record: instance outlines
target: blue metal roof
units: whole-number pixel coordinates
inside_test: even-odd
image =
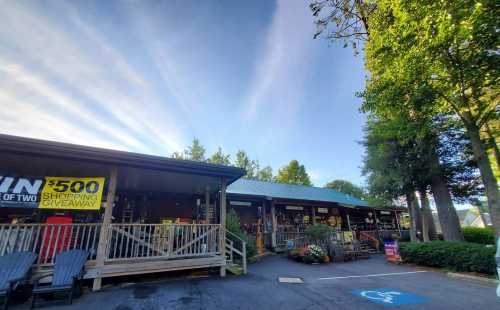
[[[230,194],[257,196],[285,199],[301,200],[310,201],[329,202],[355,206],[368,206],[367,202],[340,192],[334,189],[314,187],[298,185],[287,184],[244,179],[240,179],[228,186],[227,191]]]

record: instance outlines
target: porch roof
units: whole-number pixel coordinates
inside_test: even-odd
[[[0,134],[0,175],[10,174],[32,176],[72,176],[76,177],[93,176],[109,176],[110,167],[114,166],[118,168],[118,190],[147,191],[159,191],[200,194],[207,188],[212,192],[217,192],[220,188],[220,178],[225,178],[229,184],[241,177],[246,172],[240,168],[186,160],[180,160],[158,156],[142,154],[64,143]]]
[[[249,196],[255,196],[274,199],[284,199],[310,201],[327,202],[336,203],[347,206],[352,206],[369,207],[368,203],[365,201],[340,192],[333,189],[287,184],[261,181],[244,179],[239,179],[228,187],[227,192],[228,194]]]

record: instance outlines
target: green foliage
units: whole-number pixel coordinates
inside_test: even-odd
[[[499,8],[496,0],[479,1],[471,0],[449,1],[421,0],[378,0],[376,8],[369,21],[370,36],[365,48],[365,63],[369,72],[364,97],[363,110],[374,114],[384,120],[403,114],[415,118],[423,117],[430,120],[429,127],[436,129],[435,119],[444,115],[459,123],[460,130],[468,136],[473,156],[479,168],[490,206],[490,212],[493,218],[500,216],[500,212],[498,183],[493,174],[491,163],[487,159],[487,144],[479,138],[481,129],[493,120],[500,118],[498,108],[500,89],[500,55],[496,52],[500,43],[498,32],[498,22]],[[459,159],[461,154],[454,154],[452,149],[446,145],[451,154],[451,158]],[[439,131],[436,137],[444,142],[443,137]]]
[[[331,233],[332,229],[331,227],[325,224],[314,224],[316,225],[309,226],[305,231],[306,236],[310,238],[311,239],[318,241],[322,241],[328,238],[330,233]]]
[[[494,118],[494,109],[498,102],[499,73],[498,69],[500,58],[498,54],[490,52],[496,50],[499,44],[498,29],[498,7],[493,0],[478,2],[473,0],[449,1],[422,0],[416,1],[388,0],[377,0],[377,9],[370,21],[370,38],[365,49],[367,67],[371,74],[370,82],[385,84],[390,92],[393,88],[390,83],[394,82],[397,87],[404,85],[408,96],[406,102],[386,102],[386,105],[394,105],[394,108],[415,109],[425,108],[432,112],[454,112],[467,124],[481,125],[485,120]],[[413,100],[425,90],[436,99],[418,103]],[[413,84],[404,84],[413,79]]]
[[[257,179],[262,181],[266,181],[269,182],[273,180],[273,175],[272,168],[269,166],[267,166],[262,169],[259,170],[257,174]]]
[[[235,246],[239,242],[238,238],[246,242],[246,251],[247,257],[252,257],[256,255],[256,247],[254,243],[249,241],[248,237],[245,233],[241,228],[240,220],[235,210],[231,209],[227,214],[226,219],[226,229],[230,232],[238,237],[237,238],[230,234],[227,234],[227,238],[235,242]]]
[[[236,154],[236,156],[234,164],[235,166],[243,169],[247,172],[244,178],[255,179],[257,175],[259,169],[259,165],[258,161],[254,160],[250,160],[250,159],[245,151],[241,150],[239,150]]]
[[[416,161],[422,151],[417,147],[415,139],[415,133],[411,134],[411,129],[404,131],[408,134],[404,137],[401,129],[402,120],[387,121],[371,115],[368,120],[365,130],[365,134],[363,144],[365,148],[364,166],[362,172],[367,176],[368,186],[370,197],[369,202],[381,205],[391,205],[392,201],[414,189],[415,187],[414,177],[423,171],[424,162],[421,157]],[[419,165],[412,165],[417,161]],[[429,175],[428,168],[425,175]]]
[[[279,169],[275,179],[276,182],[283,183],[312,186],[312,184],[309,175],[307,174],[305,166],[300,164],[297,160],[290,160],[289,164]]]
[[[175,159],[189,160],[198,161],[205,161],[205,149],[200,143],[199,139],[195,138],[194,138],[191,145],[186,149],[181,152],[177,151],[173,153],[171,157]]]
[[[205,149],[200,143],[199,139],[195,138],[194,138],[192,142],[192,145],[188,147],[187,151],[188,159],[196,161],[205,161]]]
[[[238,216],[235,210],[232,209],[227,213],[226,218],[226,229],[232,233],[243,239],[245,236],[244,232],[242,231],[240,221]]]
[[[447,268],[455,271],[484,273],[493,275],[496,271],[495,252],[495,247],[488,247],[479,244],[463,242],[439,241],[433,241],[429,242],[418,243],[412,242],[403,242],[399,244],[400,249],[400,253],[404,261],[434,267]]]
[[[462,229],[462,230],[464,237],[467,242],[482,244],[486,244],[495,245],[495,239],[494,232],[492,228],[482,228],[470,227],[466,227]]]
[[[230,159],[230,155],[228,154],[224,154],[221,147],[218,147],[217,152],[212,155],[208,161],[209,162],[215,164],[219,164],[228,166],[231,164]]]
[[[340,192],[351,196],[356,198],[363,199],[366,197],[364,190],[360,187],[348,181],[338,179],[340,180],[335,180],[326,184],[325,187],[328,188],[334,189]]]
[[[171,157],[175,159],[203,161],[215,164],[219,164],[229,166],[231,165],[231,155],[224,153],[221,147],[218,147],[216,152],[209,158],[205,160],[205,148],[196,137],[192,142],[191,146],[180,152],[178,151],[174,152]],[[244,178],[261,180],[264,181],[273,181],[273,169],[269,166],[260,169],[260,165],[258,160],[251,160],[244,150],[239,150],[236,154],[234,163],[234,166],[244,169],[247,172]]]

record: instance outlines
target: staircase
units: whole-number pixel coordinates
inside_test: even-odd
[[[226,269],[230,272],[236,275],[247,274],[247,272],[246,242],[233,233],[225,229],[226,236],[225,240],[226,264]]]
[[[360,241],[360,247],[362,251],[366,251],[370,254],[376,254],[380,252],[378,250],[373,248],[368,242],[364,241]]]
[[[380,253],[380,249],[381,243],[378,237],[378,233],[375,231],[361,231],[359,234],[359,240],[361,248],[363,249],[363,248],[367,250],[372,254]]]

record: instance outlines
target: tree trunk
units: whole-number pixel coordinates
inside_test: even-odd
[[[474,124],[466,124],[467,134],[471,142],[474,157],[478,165],[483,183],[485,187],[489,210],[496,238],[500,237],[500,193],[497,181],[494,175],[484,146],[481,141],[479,128]]]
[[[424,242],[426,242],[430,241],[429,234],[428,226],[429,226],[428,218],[426,216],[423,209],[421,211],[422,215],[423,213],[422,222],[422,237]]]
[[[492,132],[490,127],[488,123],[486,123],[486,131],[488,138],[490,144],[492,145],[494,158],[495,158],[495,162],[497,166],[497,170],[498,168],[500,171],[500,150],[496,142],[496,139],[493,133]]]
[[[426,189],[419,189],[419,193],[421,205],[423,221],[423,231],[424,241],[435,240],[437,239],[436,229],[429,202],[427,195]]]
[[[415,191],[412,192],[413,202],[413,207],[415,216],[416,228],[417,238],[421,241],[423,241],[423,219],[417,196],[415,195]]]
[[[441,168],[437,154],[433,153],[431,156],[433,171],[431,181],[431,188],[435,201],[442,232],[444,240],[449,241],[463,241],[464,239],[461,231],[459,218],[454,207],[448,187]]]
[[[457,212],[453,204],[448,186],[442,170],[438,155],[435,152],[429,153],[432,167],[431,190],[436,204],[436,208],[438,212],[439,222],[441,225],[441,230],[443,234],[443,239],[447,241],[463,241],[464,239],[460,225],[460,221],[458,218]]]
[[[420,241],[418,237],[419,228],[420,228],[421,221],[419,221],[419,217],[421,217],[418,206],[416,204],[415,205],[416,199],[415,195],[413,191],[409,191],[406,195],[406,199],[410,218],[410,238],[412,242],[416,242]]]
[[[481,207],[476,207],[478,210],[479,216],[480,214],[481,220],[482,222],[484,227],[487,227],[487,221],[485,215],[480,208]]]

